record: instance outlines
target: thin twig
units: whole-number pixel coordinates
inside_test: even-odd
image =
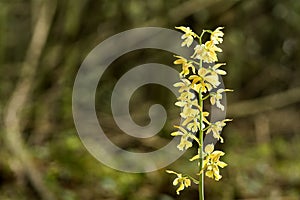
[[[47,1],[44,1],[39,13],[39,17],[34,28],[32,37],[26,55],[25,59],[22,65],[20,77],[15,89],[10,98],[6,107],[4,115],[5,142],[7,146],[13,154],[21,163],[32,185],[36,190],[42,199],[49,200],[55,199],[54,195],[48,190],[43,181],[42,175],[35,165],[28,148],[22,138],[22,132],[24,127],[22,127],[22,110],[28,103],[34,79],[40,58],[42,52],[46,43],[55,12],[56,8],[56,1],[51,0]]]
[[[286,91],[274,94],[259,98],[255,99],[247,100],[231,105],[228,106],[227,116],[238,117],[242,117],[256,114],[281,108],[295,103],[300,102],[300,87],[290,89]]]

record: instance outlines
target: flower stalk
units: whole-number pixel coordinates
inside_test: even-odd
[[[181,137],[180,142],[177,147],[181,151],[189,149],[193,146],[192,140],[196,140],[198,151],[197,155],[190,159],[191,162],[197,160],[199,168],[197,173],[198,179],[185,173],[181,174],[167,169],[167,173],[174,174],[177,176],[173,182],[173,185],[179,185],[176,191],[177,195],[183,190],[191,185],[191,183],[198,184],[199,196],[199,200],[204,200],[204,175],[217,181],[221,179],[219,167],[223,168],[228,165],[224,162],[220,161],[220,157],[226,153],[218,150],[214,150],[214,144],[209,144],[204,147],[204,136],[208,134],[212,134],[214,138],[223,143],[224,141],[220,134],[226,124],[231,119],[226,119],[212,123],[207,120],[209,113],[204,110],[204,101],[209,100],[210,104],[224,111],[224,105],[222,105],[223,96],[225,92],[230,92],[233,90],[218,88],[221,83],[219,77],[227,74],[225,70],[219,68],[226,63],[211,64],[218,61],[217,52],[222,52],[222,49],[217,46],[222,43],[224,34],[222,31],[223,27],[219,27],[213,31],[209,30],[203,30],[200,36],[195,33],[188,27],[174,27],[184,32],[181,38],[184,40],[181,45],[189,47],[193,44],[194,39],[199,39],[199,44],[194,47],[194,53],[189,60],[176,54],[174,64],[181,65],[182,69],[179,75],[181,81],[173,85],[179,88],[180,95],[175,105],[181,108],[180,116],[184,119],[180,125],[173,126],[178,130],[170,134],[175,137]],[[209,34],[211,39],[202,44],[202,38],[205,33]],[[204,67],[202,63],[208,63],[209,67]],[[195,136],[199,133],[198,137]]]
[[[199,89],[198,93],[199,95],[199,105],[200,109],[199,122],[199,138],[200,144],[198,149],[199,159],[199,171],[201,171],[203,167],[203,130],[202,126],[203,122],[202,118],[203,108],[203,98],[202,93]],[[199,193],[199,200],[204,200],[204,174],[202,173],[200,174],[199,175],[199,183],[198,187]],[[202,33],[199,39],[199,44],[203,43],[202,42],[202,38],[205,32],[206,31],[202,31]],[[203,68],[202,67],[202,64],[203,62],[201,58],[199,64],[199,69]]]
[[[203,93],[199,92],[199,104],[200,108],[199,123],[199,138],[200,144],[198,149],[199,159],[199,171],[201,171],[203,167],[203,130],[202,126],[203,122],[202,117],[203,109],[203,103],[202,94]],[[204,200],[204,176],[202,172],[200,175],[199,173],[199,200]],[[200,60],[200,63],[202,63],[202,60]],[[200,67],[201,69],[201,64]]]

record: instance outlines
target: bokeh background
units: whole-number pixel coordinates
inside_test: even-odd
[[[72,87],[78,69],[85,56],[99,43],[109,37],[122,31],[138,27],[155,26],[173,29],[180,25],[189,26],[199,33],[204,29],[213,29],[219,26],[225,26],[225,40],[221,46],[224,52],[220,56],[220,61],[227,62],[228,75],[223,79],[227,88],[231,88],[236,91],[227,95],[228,107],[227,116],[235,120],[225,128],[223,135],[226,143],[217,147],[227,153],[224,159],[230,165],[222,171],[223,179],[219,182],[205,179],[205,199],[220,200],[242,199],[253,200],[269,199],[276,200],[300,200],[300,137],[299,133],[300,71],[300,0],[174,0],[170,1],[156,0],[13,0],[0,0],[0,125],[0,200],[58,199],[65,200],[148,200],[197,199],[197,186],[192,186],[177,196],[172,182],[174,177],[167,174],[162,170],[145,174],[129,174],[113,170],[101,164],[90,155],[79,140],[72,118]],[[137,124],[144,125],[148,123],[148,109],[154,102],[164,105],[169,115],[168,121],[162,131],[155,138],[144,140],[130,137],[118,129],[111,116],[110,97],[113,86],[124,73],[135,66],[144,63],[155,62],[173,66],[173,53],[150,49],[146,49],[132,52],[122,56],[111,65],[101,80],[104,87],[97,90],[96,108],[100,123],[112,141],[127,150],[145,152],[160,148],[171,139],[172,124],[178,119],[179,110],[173,106],[175,98],[168,90],[156,85],[143,86],[134,94],[130,108]],[[193,164],[185,160],[191,156],[187,153],[168,168],[191,171]]]

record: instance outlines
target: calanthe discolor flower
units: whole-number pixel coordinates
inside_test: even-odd
[[[181,64],[182,66],[182,71],[180,73],[181,76],[185,76],[189,74],[190,72],[189,68],[190,69],[191,69],[194,74],[195,72],[195,68],[192,63],[193,62],[188,62],[187,59],[184,58],[180,56],[174,56],[177,58],[179,58],[173,62],[175,63],[173,64]]]
[[[224,105],[221,104],[221,101],[223,97],[222,93],[232,91],[234,90],[226,89],[219,89],[214,93],[212,93],[210,97],[210,101],[211,105],[215,105],[223,111],[224,111]]]
[[[179,130],[172,133],[170,134],[173,136],[181,136],[180,144],[177,147],[178,149],[182,151],[187,149],[191,147],[192,147],[192,142],[190,141],[192,138],[191,134],[189,133],[183,128],[179,126],[174,126],[174,127],[179,129]]]
[[[228,165],[224,162],[219,160],[221,156],[225,155],[225,153],[221,151],[216,150],[215,152],[214,149],[214,145],[212,144],[210,144],[205,147],[205,153],[207,154],[204,160],[204,163],[202,171],[199,172],[202,173],[205,171],[205,175],[209,177],[210,178],[214,179],[217,181],[219,181],[222,177],[219,173],[219,167],[223,168],[227,166]]]
[[[199,91],[206,93],[207,91],[211,91],[213,88],[217,88],[217,86],[219,86],[221,82],[220,82],[217,74],[211,73],[211,71],[207,69],[203,68],[201,68],[200,70],[199,68],[197,75],[192,75],[188,78],[192,81],[193,88],[194,90]]]
[[[167,173],[173,174],[177,175],[177,178],[174,179],[173,184],[174,186],[179,185],[178,190],[177,188],[176,192],[179,196],[180,191],[184,190],[184,188],[186,188],[190,186],[191,186],[191,181],[188,177],[184,176],[183,175],[170,170],[166,170]]]
[[[224,141],[220,134],[221,134],[223,127],[226,126],[226,122],[233,121],[230,119],[225,119],[225,120],[214,122],[216,123],[211,123],[208,128],[206,132],[206,134],[212,133],[214,138],[218,139],[222,144]]]
[[[192,58],[200,60],[204,61],[202,62],[210,63],[218,61],[217,54],[216,52],[222,52],[222,49],[216,46],[213,41],[208,41],[204,44],[198,45],[194,48],[195,51],[193,55],[192,54]]]
[[[224,93],[232,90],[220,88],[221,82],[220,78],[228,73],[225,70],[220,68],[226,65],[225,63],[213,63],[218,61],[218,53],[222,52],[221,48],[217,46],[223,42],[223,31],[224,27],[219,27],[214,30],[203,30],[200,37],[188,27],[181,26],[175,28],[183,31],[181,46],[191,47],[195,39],[199,39],[199,44],[193,47],[195,52],[188,59],[179,55],[175,55],[176,60],[174,62],[175,65],[181,65],[181,71],[179,74],[180,81],[173,85],[178,88],[179,95],[175,103],[181,110],[180,115],[182,119],[180,125],[174,126],[177,130],[170,134],[175,137],[180,137],[180,141],[177,147],[181,152],[197,145],[199,153],[189,160],[192,161],[197,160],[199,171],[194,174],[200,176],[194,179],[193,176],[180,174],[173,171],[167,170],[167,173],[175,174],[177,176],[173,182],[173,185],[178,186],[176,193],[178,194],[183,190],[191,185],[191,181],[199,186],[199,200],[204,200],[204,181],[203,177],[204,175],[217,181],[221,180],[220,168],[224,168],[228,165],[219,159],[226,154],[219,150],[215,150],[213,144],[209,144],[204,147],[204,136],[210,134],[221,143],[225,142],[222,136],[221,138],[221,133],[227,122],[232,121],[229,119],[213,122],[209,122],[209,112],[204,110],[204,101],[208,100],[211,105],[216,107],[223,111],[225,110],[225,105],[223,105],[223,99]],[[211,34],[208,41],[202,42],[202,36],[205,34]],[[203,63],[208,63],[207,66],[203,66]]]
[[[186,34],[183,34],[181,38],[184,40],[181,45],[181,46],[185,46],[190,47],[193,42],[194,38],[198,37],[196,33],[195,33],[188,27],[181,26],[179,27],[175,27],[175,28],[180,30],[184,32]]]
[[[211,42],[212,40],[214,44],[219,44],[223,42],[223,38],[224,34],[221,30],[225,27],[219,27],[215,29],[211,34]]]

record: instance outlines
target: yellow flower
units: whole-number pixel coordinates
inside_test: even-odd
[[[214,105],[215,105],[223,111],[224,111],[224,107],[225,109],[224,105],[221,104],[222,96],[223,98],[222,93],[225,92],[232,91],[234,90],[226,89],[219,89],[215,92],[217,93],[212,93],[210,99],[211,104]]]
[[[212,153],[214,149],[214,145],[213,144],[209,144],[205,146],[204,151],[204,152],[208,154]]]
[[[222,177],[219,172],[219,167],[223,168],[227,166],[227,164],[226,163],[219,160],[221,156],[225,155],[225,153],[221,151],[216,150],[215,152],[214,149],[214,145],[212,144],[210,144],[206,146],[204,151],[207,154],[203,162],[203,168],[200,173],[200,174],[206,171],[205,174],[207,176],[210,178],[214,179],[217,181],[219,181]]]
[[[185,106],[184,108],[183,106],[182,112],[180,114],[181,117],[185,119],[190,117],[194,118],[194,117],[198,116],[199,112],[199,110],[190,106]]]
[[[192,63],[193,62],[188,62],[187,59],[184,58],[180,56],[173,56],[177,58],[179,58],[173,62],[175,63],[173,64],[181,64],[182,66],[182,71],[180,73],[181,76],[185,76],[189,74],[190,73],[189,68],[191,68],[193,73],[195,73],[195,68]]]
[[[179,126],[174,126],[174,127],[179,129],[179,130],[172,133],[170,134],[173,136],[181,136],[181,140],[179,146],[178,144],[177,148],[182,151],[185,149],[185,150],[191,147],[192,147],[192,142],[189,141],[190,137],[191,138],[193,137],[183,128]]]
[[[182,92],[178,98],[176,99],[183,101],[187,101],[191,99],[194,99],[196,97],[194,92],[190,91],[185,91],[187,92]]]
[[[192,142],[189,141],[188,139],[189,139],[188,135],[182,135],[179,145],[177,145],[177,148],[182,151],[185,149],[186,150],[191,147],[192,147]]]
[[[224,126],[226,126],[226,122],[231,121],[233,120],[230,119],[227,119],[220,121],[210,124],[209,128],[207,130],[206,134],[209,134],[211,132],[213,133],[213,137],[217,139],[222,143],[224,142],[223,138],[220,135],[220,134]]]
[[[203,62],[210,63],[218,61],[217,55],[216,52],[222,52],[222,49],[221,49],[214,44],[213,41],[208,41],[204,44],[198,45],[194,48],[195,51],[193,55],[192,54],[192,58],[202,60]]]
[[[176,191],[177,195],[181,194],[180,193],[180,191],[184,190],[184,188],[186,188],[190,186],[191,186],[191,181],[188,177],[184,176],[183,175],[170,170],[166,170],[167,173],[178,175],[176,176],[178,177],[174,179],[173,184],[175,186],[179,184],[179,186],[177,190]]]
[[[184,91],[189,91],[190,89],[191,82],[187,79],[183,78],[180,80],[182,82],[178,82],[173,85],[175,87],[180,87],[179,89],[179,93],[182,93]]]
[[[220,136],[220,132],[221,132],[223,128],[223,127],[219,125],[221,124],[211,124],[206,133],[207,134],[209,134],[211,132],[213,133],[213,137],[219,140],[220,140],[221,143],[225,142],[224,141],[222,137]]]
[[[181,82],[175,83],[174,85],[175,87],[179,87],[180,96],[176,99],[180,100],[176,102],[175,105],[182,108],[182,112],[180,113],[181,117],[185,119],[183,123],[184,126],[188,124],[190,122],[194,120],[193,124],[188,125],[188,130],[195,132],[198,130],[197,128],[195,119],[197,119],[199,115],[199,105],[195,95],[192,91],[190,87],[191,85],[190,81],[187,79],[181,79]]]
[[[198,112],[194,114],[197,114],[195,115],[191,115],[185,118],[185,119],[182,124],[184,126],[186,126],[189,131],[196,132],[198,131],[200,127],[199,126],[198,118],[199,116],[199,112]],[[209,124],[209,121],[205,118],[210,114],[207,112],[202,112],[202,119],[204,123],[205,121],[205,123]],[[203,123],[202,122],[202,129],[206,128],[205,127],[205,124]]]
[[[191,84],[191,82],[187,79],[183,78],[182,77],[181,82],[178,82],[173,85],[175,87],[179,87],[179,88],[178,92],[179,90],[180,96],[176,99],[183,101],[189,101],[190,99],[194,99],[195,97],[194,91],[193,93],[190,86]]]
[[[215,105],[223,111],[224,111],[224,105],[222,105],[220,101],[221,101],[222,97],[222,94],[221,93],[223,92],[219,91],[223,89],[219,89],[218,91],[217,89],[217,92],[213,94],[212,95],[210,98],[211,105]]]
[[[181,101],[178,101],[174,104],[179,107],[183,107],[183,109],[187,108],[196,109],[194,108],[193,107],[193,106],[198,108],[199,107],[197,99],[191,100],[189,99],[181,100],[180,96],[179,99]]]
[[[223,42],[223,38],[221,38],[225,35],[224,34],[221,30],[222,29],[225,27],[218,27],[218,28],[214,30],[211,34],[211,42],[212,40],[214,44],[219,44]]]
[[[196,33],[195,33],[188,27],[181,26],[179,27],[175,27],[175,28],[180,30],[184,32],[186,34],[181,35],[183,36],[180,38],[184,40],[181,45],[181,46],[185,46],[189,47],[192,43],[194,38],[197,37],[198,37]]]
[[[188,123],[186,127],[187,127],[187,129],[195,133],[196,132],[198,131],[199,127],[199,123],[197,118],[193,118],[192,121],[193,122]]]
[[[209,123],[210,122],[206,119],[209,115],[209,112],[204,112],[206,111],[202,112],[202,118],[203,122],[207,123],[208,125]],[[202,129],[204,127],[202,124]]]
[[[224,65],[226,65],[226,63],[217,63],[219,64],[215,64],[213,67],[209,67],[209,69],[211,72],[211,74],[217,75],[215,74],[222,75],[226,75],[227,74],[225,70],[219,69],[218,68]]]
[[[181,117],[185,118],[198,116],[199,112],[199,107],[197,99],[193,100],[181,101],[179,101],[174,104],[179,107],[183,107],[181,114],[180,112]]]
[[[192,88],[198,92],[200,91],[206,93],[204,92],[210,91],[214,88],[221,84],[220,83],[218,76],[219,75],[213,74],[209,70],[203,67],[198,70],[198,75],[192,75],[188,78],[191,80],[192,80]]]

